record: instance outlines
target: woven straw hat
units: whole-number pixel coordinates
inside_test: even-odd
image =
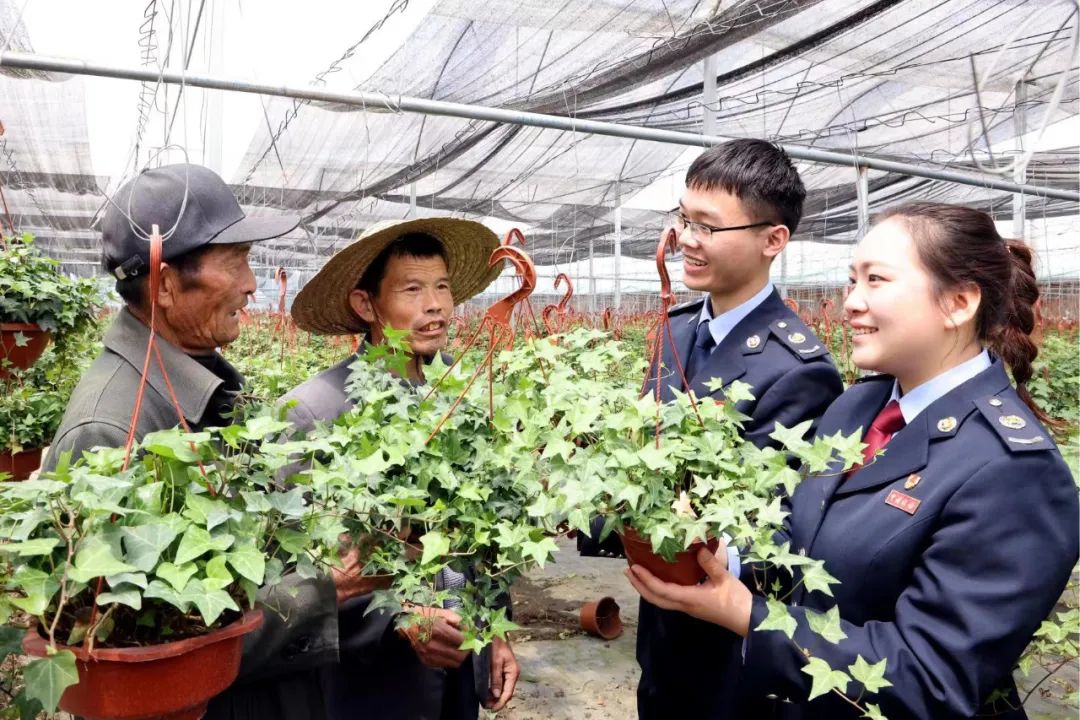
[[[349,295],[374,259],[393,241],[409,233],[424,233],[439,239],[445,248],[448,260],[451,290],[455,304],[464,302],[482,291],[498,277],[502,270],[502,261],[492,268],[488,265],[490,253],[499,245],[498,237],[482,224],[469,220],[449,218],[427,218],[423,219],[380,221],[367,228],[352,244],[335,254],[315,276],[298,293],[290,310],[298,327],[317,334],[330,335],[355,334],[368,331],[367,323],[355,314],[349,303]]]

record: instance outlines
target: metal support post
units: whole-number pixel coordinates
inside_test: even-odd
[[[596,282],[594,260],[594,238],[589,237],[588,260],[589,294],[590,292],[589,305],[590,311],[595,313],[597,309],[596,292]]]
[[[857,215],[858,221],[857,240],[861,240],[865,235],[869,228],[869,208],[867,168],[863,166],[859,166],[857,170],[856,191],[857,189]]]
[[[716,59],[715,55],[710,55],[703,59],[703,85],[702,107],[703,119],[702,129],[703,134],[708,136],[715,135],[717,122],[716,114],[717,92],[717,81]]]
[[[621,306],[621,270],[622,238],[622,221],[621,194],[617,194],[616,199],[617,204],[614,210],[614,255],[613,259],[614,279],[614,293],[613,304],[616,311],[620,310]]]
[[[1026,132],[1026,120],[1024,104],[1027,98],[1026,77],[1017,82],[1015,93],[1015,104],[1013,114],[1017,161],[1013,171],[1013,180],[1020,185],[1026,182],[1026,163],[1021,161],[1024,151],[1023,137]],[[1026,234],[1025,220],[1026,212],[1026,198],[1021,191],[1012,195],[1012,216],[1013,220],[1012,237],[1022,240]]]

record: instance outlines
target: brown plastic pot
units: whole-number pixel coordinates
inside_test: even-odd
[[[263,621],[262,610],[249,610],[239,620],[209,634],[164,644],[141,647],[95,649],[91,657],[84,647],[60,647],[76,654],[79,683],[64,690],[59,705],[62,710],[88,720],[198,720],[205,715],[209,700],[224,691],[236,678],[239,670],[243,636],[259,628]],[[34,628],[23,637],[23,650],[30,655],[45,657],[47,642]]]
[[[22,323],[0,323],[0,360],[6,359],[14,368],[23,369],[31,367],[36,360],[42,355],[50,340],[51,335],[36,324]],[[20,347],[16,342],[16,333],[20,333],[26,337],[27,343]],[[0,379],[10,379],[10,373],[0,366]]]
[[[612,640],[622,635],[623,627],[619,613],[619,606],[611,596],[606,596],[597,600],[586,603],[580,610],[580,626],[588,633],[606,640]]]
[[[8,473],[11,481],[24,481],[36,470],[41,466],[43,448],[36,448],[14,453],[7,451],[0,453],[0,473]]]
[[[686,586],[697,584],[706,578],[706,574],[697,561],[697,553],[701,547],[706,547],[714,553],[720,544],[718,538],[712,538],[706,543],[697,540],[688,548],[676,554],[674,562],[668,562],[661,556],[653,552],[650,541],[630,527],[625,527],[620,534],[629,565],[640,564],[661,580]]]

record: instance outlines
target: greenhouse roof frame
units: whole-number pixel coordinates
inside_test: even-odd
[[[589,120],[493,107],[355,90],[349,91],[307,86],[279,85],[191,72],[127,67],[13,51],[0,52],[0,67],[103,77],[264,95],[359,107],[368,112],[410,112],[559,130],[704,148],[726,142],[732,138]],[[848,153],[781,144],[791,157],[813,163],[871,169],[1032,196],[1080,202],[1080,192],[1008,181],[989,175],[978,175],[925,167],[854,152]],[[322,215],[315,215],[305,220],[316,220]]]

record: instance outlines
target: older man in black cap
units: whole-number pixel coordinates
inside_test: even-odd
[[[125,444],[148,342],[151,302],[157,305],[156,330],[164,364],[186,422],[192,429],[223,425],[244,379],[218,352],[218,348],[236,340],[240,333],[239,314],[257,287],[247,259],[252,243],[285,235],[299,224],[295,217],[247,218],[224,181],[208,168],[192,165],[171,165],[145,171],[125,184],[110,202],[102,223],[105,270],[116,278],[116,290],[126,303],[104,336],[104,351],[92,364],[75,389],[44,466],[51,470],[63,452],[70,451],[74,459],[95,446],[117,447]],[[156,362],[151,364],[136,433],[137,440],[150,432],[176,426],[181,421]],[[152,225],[158,225],[164,237],[159,286],[155,298],[149,296],[149,236]]]
[[[72,396],[44,467],[52,470],[64,452],[76,459],[95,446],[116,447],[125,445],[150,334],[150,310],[154,303],[157,346],[180,408],[178,413],[157,363],[151,363],[135,435],[137,440],[151,432],[177,426],[182,416],[191,429],[225,425],[244,378],[218,353],[218,348],[238,339],[240,314],[257,285],[247,259],[252,243],[281,236],[298,226],[296,217],[246,217],[224,180],[207,168],[193,165],[170,165],[143,172],[125,184],[110,202],[102,223],[105,270],[116,278],[116,288],[125,304],[104,336],[104,350],[81,379]],[[269,608],[262,629],[246,637],[240,680],[214,701],[207,718],[312,720],[324,718],[323,694],[316,668],[338,660],[338,602],[370,591],[369,581],[356,574],[335,571],[333,576],[310,579],[288,576],[259,602]],[[158,286],[153,297],[149,283],[151,226],[158,225],[164,239]]]

